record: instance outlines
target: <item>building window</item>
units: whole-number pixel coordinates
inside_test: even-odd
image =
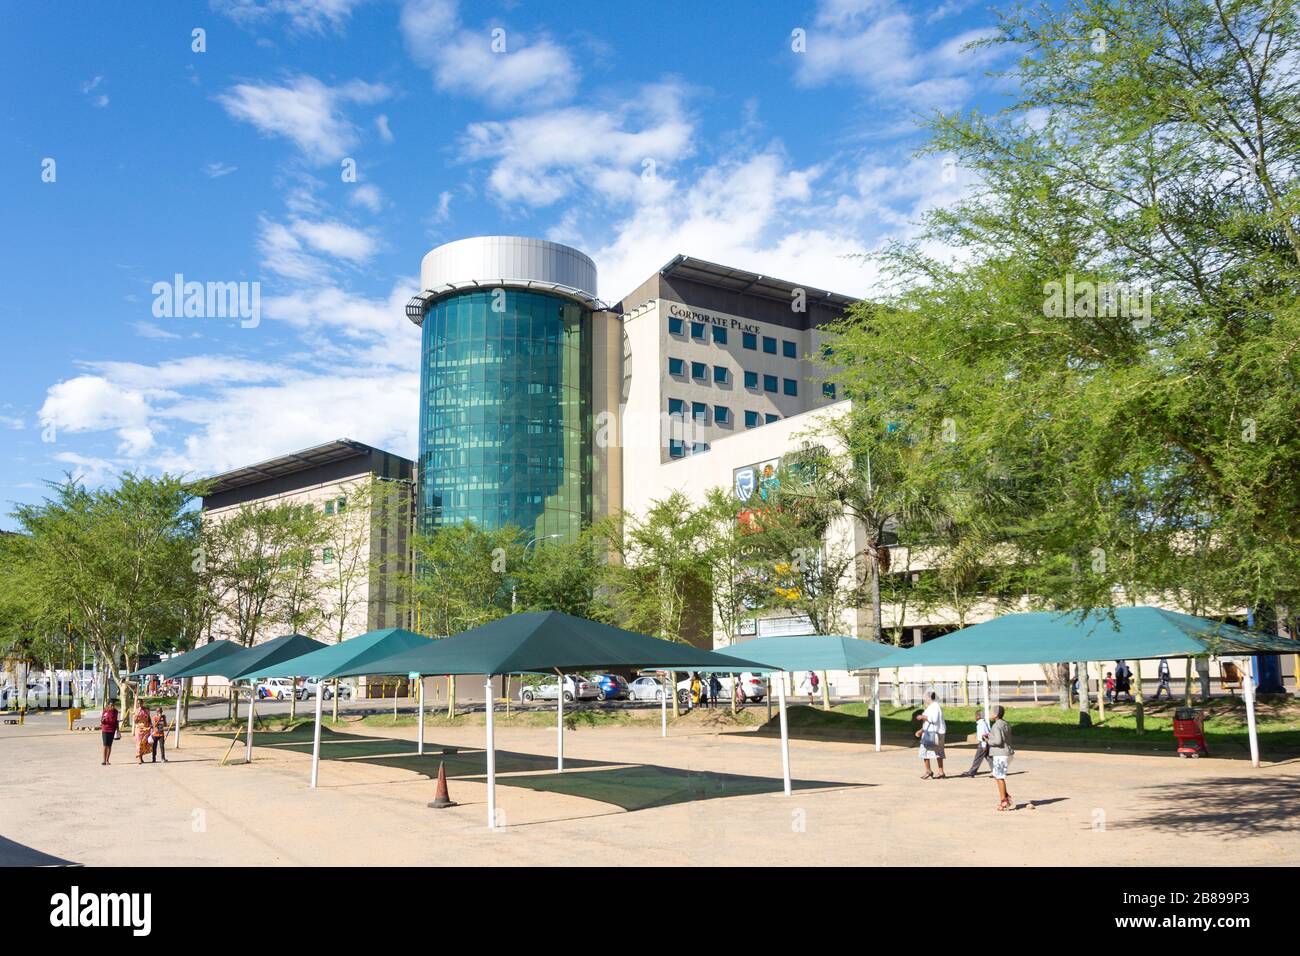
[[[761,424],[759,412],[751,410],[746,410],[744,414],[745,426],[747,428],[753,428],[758,426]]]
[[[721,425],[726,425],[731,423],[731,413],[729,407],[719,405],[714,407],[714,422]]]
[[[783,340],[782,344],[783,348],[783,354],[785,358],[793,359],[797,358],[797,349],[795,341]]]
[[[744,386],[747,388],[758,389],[758,373],[750,371],[744,371]]]
[[[778,377],[774,375],[763,374],[763,385],[764,391],[772,393],[777,393],[778,389]]]
[[[670,317],[668,321],[669,323],[669,333],[675,335],[682,335],[684,331],[684,323],[682,318]]]
[[[751,350],[757,350],[757,335],[754,333],[746,332],[742,332],[742,342],[743,348]]]
[[[776,414],[767,413],[765,416],[765,423],[772,423],[776,422],[780,420],[780,416]]]
[[[335,503],[332,499],[324,502],[324,515],[333,515]]]
[[[707,404],[700,402],[692,402],[692,417],[695,422],[702,424],[707,424]]]
[[[705,336],[705,324],[703,323],[691,322],[691,339],[704,340]]]
[[[798,396],[798,385],[797,380],[787,378],[783,380],[783,390],[785,395],[790,396]]]
[[[707,381],[708,375],[708,367],[706,363],[700,362],[692,362],[691,365],[693,379],[701,381]]]
[[[341,513],[346,510],[347,501],[345,497],[340,497],[337,501],[336,508],[336,512]]]
[[[669,443],[669,454],[671,458],[683,458],[685,453],[684,442],[678,439],[671,439]]]
[[[327,547],[322,550],[322,562],[325,564],[333,563],[334,555],[333,549]]]
[[[705,442],[696,442],[692,444],[691,453],[693,455],[703,453],[708,451],[710,446]]]
[[[730,380],[730,374],[728,369],[723,366],[714,366],[713,371],[713,380],[715,384],[727,384]]]
[[[763,339],[763,353],[774,355],[777,354],[777,342],[776,338],[764,336]]]
[[[823,397],[834,400],[836,397],[836,387],[834,383],[826,382],[822,386],[822,391]]]
[[[685,363],[682,359],[669,357],[669,375],[681,376],[685,374]]]
[[[726,345],[728,340],[726,328],[721,326],[712,326],[712,339],[715,344],[722,345]]]
[[[670,415],[684,415],[684,401],[680,399],[670,398],[668,400],[668,410]]]

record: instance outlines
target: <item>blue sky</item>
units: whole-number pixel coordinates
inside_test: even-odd
[[[843,0],[803,3],[460,3],[444,0],[216,0],[206,3],[13,4],[0,43],[0,216],[6,240],[1,262],[4,375],[0,385],[0,499],[32,501],[67,470],[98,484],[124,469],[204,475],[343,436],[411,455],[415,452],[418,332],[401,311],[417,287],[419,259],[430,247],[462,236],[501,233],[542,236],[575,245],[594,256],[603,297],[615,301],[679,252],[854,295],[871,295],[874,270],[853,257],[910,232],[923,209],[951,201],[971,184],[936,158],[916,159],[917,117],[933,109],[996,109],[1005,104],[1006,82],[987,76],[1007,54],[961,49],[994,23],[989,7],[960,0],[932,3]],[[190,281],[259,283],[261,319],[156,316],[154,285],[179,273]]]

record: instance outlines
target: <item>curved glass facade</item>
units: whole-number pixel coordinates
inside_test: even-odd
[[[432,303],[423,319],[419,445],[421,474],[420,525],[425,530],[469,520],[488,528],[517,524],[527,538],[557,535],[571,540],[591,517],[591,323],[588,309],[564,297],[543,293],[500,288],[459,293]]]

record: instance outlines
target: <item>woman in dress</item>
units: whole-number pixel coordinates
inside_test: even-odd
[[[140,701],[134,717],[134,731],[137,747],[137,762],[142,765],[144,763],[143,756],[150,751],[152,731],[153,726],[151,716],[146,706]]]

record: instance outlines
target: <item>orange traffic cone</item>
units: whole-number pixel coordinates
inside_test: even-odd
[[[436,790],[434,800],[427,805],[429,807],[439,809],[455,806],[456,804],[451,801],[449,797],[444,763],[440,761],[437,779]]]

